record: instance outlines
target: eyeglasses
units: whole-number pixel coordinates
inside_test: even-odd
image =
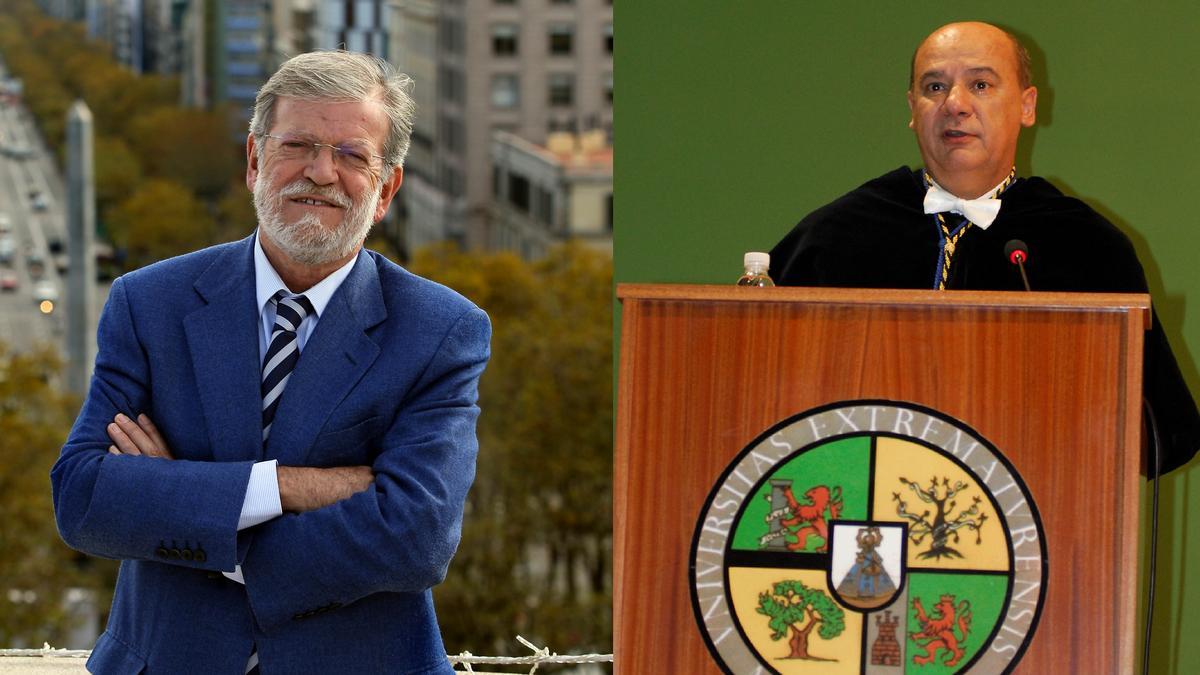
[[[373,174],[376,168],[375,160],[384,160],[383,156],[373,153],[371,147],[364,143],[350,141],[337,144],[320,143],[301,137],[286,135],[263,134],[264,137],[278,141],[278,155],[285,160],[297,160],[314,161],[322,148],[329,148],[336,164],[340,167]]]

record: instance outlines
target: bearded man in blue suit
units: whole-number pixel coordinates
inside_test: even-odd
[[[87,666],[99,673],[450,673],[429,590],[443,579],[459,539],[464,501],[475,471],[478,380],[490,353],[487,315],[455,292],[409,273],[362,246],[371,225],[382,218],[401,183],[413,116],[408,79],[375,58],[338,51],[299,55],[285,63],[259,92],[247,144],[247,184],[253,192],[260,227],[252,237],[150,265],[116,280],[100,321],[95,372],[86,401],[51,475],[59,530],[67,544],[89,554],[122,560],[112,611]]]

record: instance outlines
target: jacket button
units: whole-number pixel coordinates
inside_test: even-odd
[[[155,554],[157,557],[164,558],[168,557],[168,552],[166,548],[161,546],[156,549]]]
[[[197,549],[193,555],[193,560],[197,562],[206,562],[206,552],[202,549]]]
[[[183,560],[187,561],[191,561],[193,558],[193,551],[190,549],[183,549],[181,552],[181,556]]]
[[[178,548],[171,548],[169,551],[169,557],[172,559],[181,559],[181,553]]]

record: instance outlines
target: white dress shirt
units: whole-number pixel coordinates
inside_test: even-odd
[[[253,465],[238,524],[238,531],[263,523],[283,514],[278,485],[277,460],[267,460]],[[256,298],[260,312],[259,339],[260,365],[266,354],[276,318],[276,307],[270,300],[280,289],[295,295],[282,280],[267,258],[256,233],[254,250],[255,264]],[[330,300],[350,272],[356,260],[356,256],[303,293],[315,311],[304,318],[297,330],[297,348],[302,351]],[[225,576],[244,584],[239,564],[233,572],[224,572]]]

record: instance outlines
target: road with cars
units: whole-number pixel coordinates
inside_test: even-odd
[[[46,148],[28,112],[16,97],[0,98],[0,341],[10,351],[27,351],[48,343],[65,355],[65,332],[67,328],[64,297],[66,290],[66,207],[62,175],[55,159]],[[97,284],[98,306],[102,306],[107,293],[107,284]],[[8,77],[0,64],[0,78]]]

